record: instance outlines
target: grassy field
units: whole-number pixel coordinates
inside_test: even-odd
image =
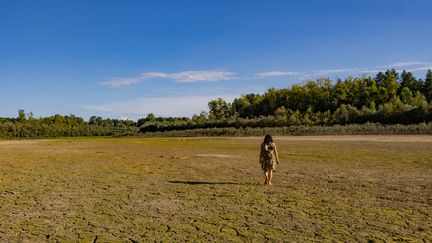
[[[344,136],[340,137],[276,137],[282,160],[275,173],[273,186],[262,186],[263,179],[257,157],[261,138],[190,138],[186,139],[118,138],[68,139],[0,141],[0,241],[64,241],[101,242],[114,241],[145,242],[150,240],[175,241],[321,241],[332,240],[355,241],[432,241],[432,136]]]

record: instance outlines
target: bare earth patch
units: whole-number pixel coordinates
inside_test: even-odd
[[[41,142],[45,142],[47,140],[37,139],[33,139],[29,140],[23,139],[18,139],[16,140],[0,140],[0,146],[3,145],[21,145],[36,144]]]
[[[206,157],[223,158],[237,158],[241,157],[237,155],[221,154],[195,154],[195,156],[200,157]]]
[[[292,141],[355,141],[376,142],[432,142],[432,135],[341,135],[339,136],[275,136],[275,140]],[[251,140],[259,139],[263,139],[260,137],[236,137],[235,139],[243,140],[248,139],[253,139]]]

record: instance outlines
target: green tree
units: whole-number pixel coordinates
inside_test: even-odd
[[[199,124],[203,124],[207,121],[208,117],[208,113],[204,111],[203,111],[198,115],[195,114],[193,115],[191,120],[196,123]]]
[[[287,118],[288,114],[288,113],[287,109],[283,106],[280,107],[276,110],[274,114],[277,119],[283,119]]]
[[[92,125],[101,125],[103,120],[103,118],[99,116],[91,116],[89,120],[89,124]],[[57,119],[57,120],[59,119],[55,118],[54,121]]]
[[[386,78],[384,85],[387,91],[388,99],[391,99],[397,95],[397,91],[399,87],[399,85],[397,81],[398,79],[398,74],[395,69],[391,69],[393,70],[387,70],[385,74]]]
[[[209,118],[213,120],[224,120],[230,118],[232,113],[231,105],[221,98],[218,98],[218,99],[210,101],[208,104],[209,110]]]
[[[260,112],[262,104],[262,96],[258,94],[254,94],[252,93],[250,94],[243,95],[239,98],[237,98],[233,101],[232,105],[232,109],[239,114],[240,117],[244,118],[248,118],[257,117],[263,114],[260,114]]]
[[[155,122],[156,118],[154,114],[153,113],[149,113],[146,118],[147,121],[151,122]]]
[[[378,87],[377,105],[382,104],[383,104],[388,102],[397,95],[398,87],[399,89],[398,78],[398,74],[395,69],[390,69],[392,70],[388,70],[383,74],[381,74],[377,75],[376,80]]]
[[[432,71],[429,69],[426,74],[426,77],[424,82],[423,93],[427,99],[427,100],[431,102],[432,100]]]
[[[26,118],[25,111],[23,109],[19,109],[18,111],[18,115],[17,120],[20,122],[22,122],[26,120]]]
[[[412,91],[407,87],[403,87],[400,92],[400,95],[399,95],[402,102],[406,104],[410,103],[412,99],[413,95]]]
[[[333,117],[334,121],[340,124],[352,123],[360,114],[360,112],[356,107],[349,105],[342,104],[338,109],[337,109],[333,115]]]
[[[384,73],[380,71],[380,73],[379,71],[375,77],[375,80],[378,87],[383,86],[384,84],[385,78],[386,80],[386,75]]]
[[[414,92],[421,91],[422,87],[422,84],[415,78],[411,72],[406,72],[405,70],[401,73],[400,77],[401,81],[400,82],[400,90],[401,90],[405,87],[409,88],[412,92]]]
[[[419,108],[425,111],[429,108],[429,107],[428,103],[424,95],[417,91],[415,95],[412,99],[410,103],[410,104]]]
[[[350,91],[352,84],[351,79],[346,79],[345,81],[339,80],[338,81],[335,86],[334,89],[334,98],[338,107],[342,104],[346,104],[350,102]]]

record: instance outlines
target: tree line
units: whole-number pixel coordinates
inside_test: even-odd
[[[286,88],[278,89],[271,88],[263,94],[245,94],[230,103],[220,98],[209,102],[209,113],[204,112],[189,119],[185,118],[155,118],[151,113],[148,117],[139,120],[141,132],[169,131],[176,130],[231,127],[238,128],[245,128],[284,127],[305,125],[310,126],[323,126],[372,123],[389,124],[415,124],[432,121],[432,71],[428,70],[424,79],[416,79],[411,72],[404,71],[400,74],[394,69],[379,73],[374,77],[367,76],[349,77],[343,80],[339,79],[334,82],[327,78],[312,80]]]
[[[260,128],[283,128],[276,131],[294,131],[299,127],[326,127],[338,125],[365,124],[400,124],[407,125],[411,124],[430,123],[432,119],[432,71],[428,70],[424,79],[416,79],[411,72],[404,71],[400,73],[392,69],[384,72],[380,72],[374,77],[367,76],[349,77],[343,80],[339,79],[334,82],[327,78],[322,78],[280,89],[270,88],[263,94],[252,93],[243,95],[230,102],[220,99],[212,100],[208,102],[209,111],[198,114],[191,117],[157,117],[152,113],[136,121],[114,119],[92,116],[87,122],[82,118],[71,115],[67,116],[57,115],[47,117],[35,118],[31,112],[26,114],[24,110],[19,110],[17,118],[0,118],[0,137],[6,138],[21,137],[58,137],[81,136],[115,136],[138,135],[144,133],[199,130],[214,134],[224,133],[231,134],[235,129],[245,131],[255,128],[254,133],[259,133],[265,130]],[[422,127],[422,131],[432,128],[427,125]],[[315,128],[306,130],[315,132]],[[346,133],[346,129],[337,129]],[[223,129],[217,131],[210,129]]]
[[[87,122],[83,118],[74,116],[75,115],[64,116],[56,114],[56,115],[48,117],[34,118],[32,113],[27,113],[23,110],[18,110],[18,118],[0,118],[0,137],[5,138],[13,138],[18,137],[22,138],[37,137],[67,137],[90,136],[116,136],[135,135],[139,132],[134,121],[126,120],[109,119],[104,119],[101,117],[92,116]]]

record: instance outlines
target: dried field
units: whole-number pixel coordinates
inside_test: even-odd
[[[281,163],[274,174],[274,186],[265,187],[257,159],[260,138],[190,138],[186,139],[142,138],[103,138],[0,141],[0,241],[54,241],[110,242],[114,241],[145,242],[150,240],[175,241],[319,241],[332,240],[355,241],[407,240],[412,241],[432,241],[432,136],[353,136],[327,137],[276,137],[281,156]]]

